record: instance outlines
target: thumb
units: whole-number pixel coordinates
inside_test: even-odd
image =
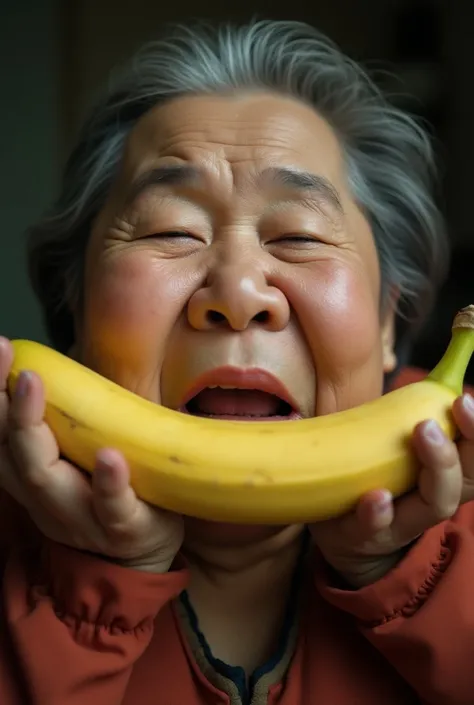
[[[332,552],[347,556],[355,554],[360,556],[381,554],[392,551],[392,538],[390,529],[394,516],[394,509],[392,495],[387,490],[381,489],[369,492],[361,498],[354,510],[344,516],[315,524],[310,527],[311,532],[316,542],[324,553]]]
[[[96,466],[92,478],[92,497],[93,505],[97,519],[106,532],[115,534],[130,530],[131,521],[138,509],[138,499],[129,484],[130,476],[129,468],[121,453],[113,449],[106,448],[99,451],[96,457]]]

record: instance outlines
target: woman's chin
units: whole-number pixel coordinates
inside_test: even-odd
[[[255,543],[269,538],[281,532],[285,527],[282,525],[244,525],[220,522],[209,521],[190,517],[185,517],[185,535],[187,535],[192,543],[201,542],[218,546],[232,546],[237,547]]]

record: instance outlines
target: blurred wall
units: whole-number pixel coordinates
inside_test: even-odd
[[[2,107],[0,114],[0,206],[1,220],[0,243],[0,332],[10,337],[30,337],[41,340],[44,336],[39,313],[26,277],[24,259],[24,230],[41,212],[51,197],[56,183],[58,163],[58,118],[57,73],[58,59],[56,50],[57,14],[54,0],[23,0],[14,2],[1,2],[0,7],[0,84]]]
[[[178,4],[156,2],[152,0],[68,0],[66,22],[69,41],[64,45],[70,77],[64,87],[64,102],[65,125],[69,141],[73,138],[88,106],[107,79],[110,69],[124,61],[145,42],[154,39],[165,22],[192,22],[194,18],[216,20],[245,21],[253,17],[265,19],[289,19],[309,22],[324,31],[355,57],[383,56],[387,45],[391,43],[393,27],[390,16],[404,0],[329,0],[316,0],[310,3],[306,0],[292,0],[291,7],[281,0],[241,0],[227,4],[217,0],[200,0],[198,7],[193,0],[183,0]]]
[[[43,334],[38,311],[24,272],[22,232],[49,202],[55,188],[59,168],[73,142],[79,126],[95,96],[107,80],[110,69],[128,57],[141,43],[153,39],[163,22],[199,18],[239,20],[253,17],[306,20],[322,29],[355,58],[369,60],[370,65],[389,65],[402,81],[391,88],[415,96],[407,108],[418,111],[433,124],[439,140],[446,186],[444,198],[456,251],[451,276],[439,299],[438,305],[413,351],[412,362],[431,368],[445,347],[454,310],[474,299],[474,229],[472,225],[472,163],[474,155],[474,132],[471,127],[474,113],[474,93],[469,89],[474,57],[474,47],[465,13],[469,0],[329,0],[292,0],[290,11],[284,0],[240,0],[227,6],[216,0],[201,0],[198,8],[192,0],[182,0],[178,5],[145,0],[0,0],[0,84],[3,101],[0,136],[1,172],[0,205],[3,227],[0,237],[0,333],[41,338]],[[474,360],[470,376],[474,383]]]

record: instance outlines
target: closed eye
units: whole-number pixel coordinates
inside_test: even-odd
[[[191,233],[184,231],[165,231],[163,232],[150,233],[147,237],[164,238],[176,239],[177,238],[190,238],[199,239]]]
[[[144,243],[147,242],[165,255],[182,257],[192,254],[206,246],[206,240],[201,236],[188,231],[169,230],[160,232],[150,232],[140,238]]]
[[[188,231],[163,231],[161,232],[152,232],[144,236],[144,239],[154,239],[163,243],[168,243],[168,247],[179,246],[186,246],[201,244],[205,244],[205,240],[200,236]]]
[[[317,237],[306,235],[286,235],[273,241],[279,243],[289,242],[294,243],[318,243],[319,241]]]

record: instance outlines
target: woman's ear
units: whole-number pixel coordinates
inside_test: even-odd
[[[397,356],[395,350],[395,315],[393,314],[386,317],[382,327],[382,346],[383,370],[385,374],[389,374],[395,370],[397,365]]]
[[[392,289],[390,295],[388,304],[387,304],[382,318],[381,333],[383,368],[385,374],[390,374],[396,369],[398,361],[395,350],[396,336],[396,318],[397,306],[400,294],[398,290]]]

